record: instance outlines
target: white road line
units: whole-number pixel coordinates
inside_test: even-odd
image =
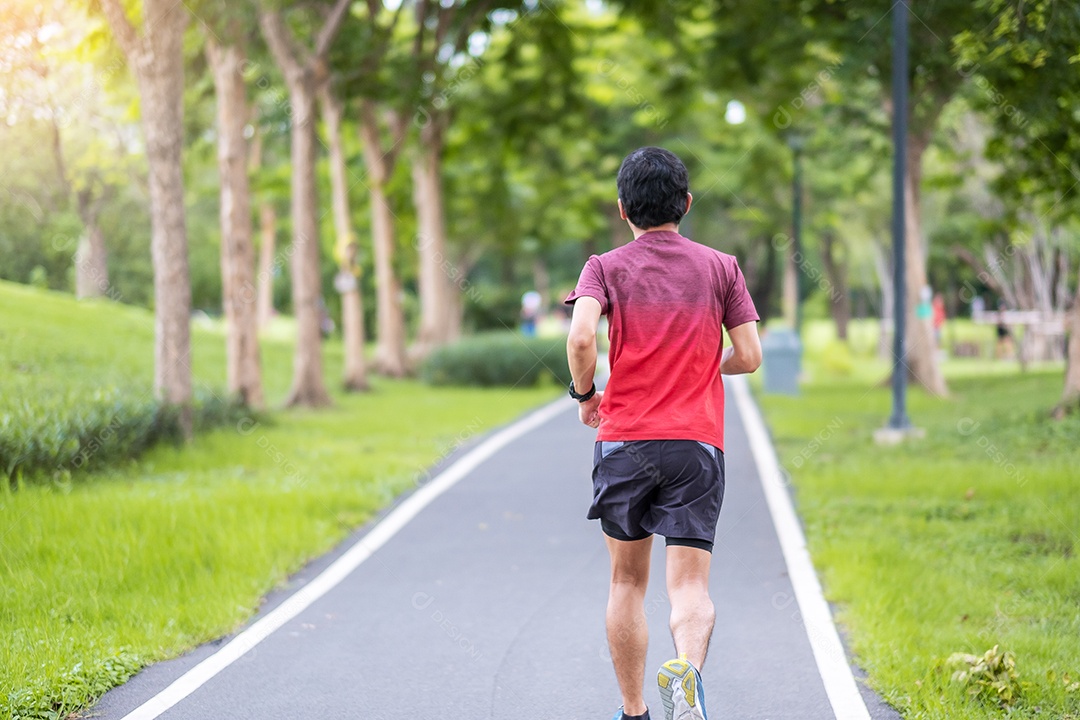
[[[769,510],[775,527],[810,644],[829,700],[837,720],[870,720],[870,714],[861,696],[808,551],[805,538],[781,474],[779,463],[760,412],[751,395],[746,378],[737,376],[725,377],[725,384],[733,393],[758,470]]]
[[[536,411],[489,437],[405,500],[328,567],[280,605],[234,638],[226,645],[181,676],[170,685],[126,716],[122,720],[153,720],[181,701],[241,657],[332,589],[364,562],[429,504],[509,443],[540,426],[568,407],[566,399],[560,399]]]

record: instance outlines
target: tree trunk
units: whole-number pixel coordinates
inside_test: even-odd
[[[182,158],[184,134],[183,117],[184,70],[183,39],[188,20],[188,12],[169,0],[143,0],[143,33],[136,32],[119,0],[103,0],[102,7],[112,31],[134,71],[139,91],[148,165],[151,214],[151,248],[154,273],[155,341],[154,391],[164,406],[178,408],[181,434],[187,439],[193,435],[192,378],[190,336],[191,294],[185,218]]]
[[[829,229],[822,233],[822,258],[825,271],[829,282],[828,293],[831,311],[836,327],[837,339],[846,342],[848,338],[848,326],[851,316],[851,301],[847,285],[847,261],[838,258],[836,253],[837,239],[833,230]]]
[[[763,324],[771,317],[772,303],[772,295],[775,284],[778,254],[776,243],[771,238],[767,237],[763,239],[764,245],[764,260],[759,259],[756,253],[746,252],[741,262],[750,293]]]
[[[321,279],[316,190],[316,136],[315,131],[316,91],[329,47],[348,6],[348,0],[338,0],[326,25],[321,32],[313,55],[299,48],[278,12],[263,10],[259,17],[260,27],[278,66],[282,69],[289,92],[291,121],[291,217],[293,232],[290,263],[293,307],[297,325],[297,340],[294,352],[293,381],[286,400],[286,406],[324,406],[331,403],[324,384],[320,324]]]
[[[341,102],[325,83],[321,93],[323,116],[329,141],[329,161],[332,197],[332,208],[336,237],[336,251],[339,261],[339,276],[350,281],[337,288],[342,297],[342,319],[344,342],[344,352],[343,387],[349,391],[363,391],[369,389],[364,354],[364,335],[362,298],[358,282],[357,247],[352,230],[348,196],[349,186],[342,134],[343,107]]]
[[[151,244],[155,283],[156,346],[155,351],[155,389],[166,404],[180,408],[180,427],[184,436],[190,438],[193,433],[193,390],[190,337],[191,296],[182,161],[184,135],[183,118],[184,63],[183,58],[183,36],[187,21],[187,11],[172,12],[165,0],[145,0],[151,45],[137,62],[143,124],[146,137],[152,222]]]
[[[549,307],[551,300],[551,286],[550,275],[548,271],[547,266],[542,255],[538,254],[533,258],[532,265],[533,288],[541,295],[541,306],[545,308]]]
[[[394,217],[385,188],[391,169],[386,155],[382,150],[381,135],[373,103],[364,99],[361,104],[360,125],[364,159],[367,170],[371,209],[376,290],[376,342],[375,370],[381,374],[393,377],[401,377],[407,374],[405,346],[405,326],[401,300],[401,287],[394,268],[395,243],[394,232]]]
[[[247,57],[237,45],[220,46],[212,39],[207,39],[206,54],[213,73],[217,106],[218,138],[218,159],[220,183],[221,261],[224,312],[226,321],[227,391],[247,407],[259,408],[263,406],[263,398],[255,296],[250,292],[254,286],[254,256],[246,139],[244,135],[249,113],[242,70]]]
[[[798,310],[797,305],[799,301],[798,295],[797,268],[794,256],[794,244],[790,243],[787,247],[785,252],[781,299],[782,305],[782,314],[786,325],[791,328],[795,328]]]
[[[453,296],[458,287],[451,283],[447,268],[456,273],[456,268],[447,260],[446,235],[440,171],[441,137],[436,127],[437,121],[433,119],[421,132],[421,143],[413,158],[412,167],[414,202],[418,214],[419,234],[416,242],[419,256],[419,293],[421,317],[416,354],[421,358],[433,349],[454,339],[451,335],[452,328],[451,313],[455,304]]]
[[[297,324],[297,341],[294,353],[293,381],[286,402],[287,406],[324,406],[330,404],[323,377],[320,299],[321,281],[316,186],[315,98],[312,73],[306,72],[299,78],[289,78],[290,105],[292,113],[291,148],[292,175],[291,180],[291,214],[293,233],[291,261],[292,301]]]
[[[878,356],[883,359],[890,359],[892,346],[891,337],[894,314],[894,303],[895,299],[894,286],[894,275],[887,251],[875,238],[872,246],[874,251],[874,266],[878,278],[881,296],[880,328],[878,342]]]
[[[92,298],[104,296],[109,288],[109,281],[107,263],[107,251],[102,230],[98,221],[98,213],[93,210],[80,212],[85,232],[79,243],[75,260],[76,295],[78,299]]]
[[[75,199],[79,216],[84,228],[84,233],[80,240],[74,260],[77,299],[100,297],[106,294],[109,288],[107,261],[107,252],[102,231],[99,224],[100,209],[104,199],[104,193],[95,199],[92,189],[88,187],[76,192],[69,178],[64,157],[60,126],[54,112],[51,121],[54,159],[57,167],[58,177],[66,192]]]
[[[273,301],[276,243],[277,217],[276,210],[271,202],[262,202],[259,209],[260,225],[260,242],[256,291],[257,319],[259,330],[265,329],[269,324],[274,314]]]
[[[1067,326],[1066,331],[1068,335],[1065,382],[1061,400],[1054,414],[1059,419],[1071,410],[1075,410],[1080,404],[1080,287],[1079,285],[1071,308],[1066,317]]]
[[[256,312],[258,329],[263,331],[269,324],[273,315],[273,290],[275,266],[277,215],[273,202],[262,200],[259,206],[259,225],[260,241],[255,294],[256,298]],[[252,172],[257,173],[263,168],[263,142],[261,134],[256,134],[250,154]]]
[[[926,256],[922,239],[920,208],[922,158],[929,139],[913,133],[908,139],[908,147],[905,184],[906,188],[905,197],[906,216],[905,233],[906,320],[905,347],[906,360],[911,378],[932,394],[946,397],[948,390],[940,367],[930,320],[917,318],[916,311],[922,290],[927,284]]]

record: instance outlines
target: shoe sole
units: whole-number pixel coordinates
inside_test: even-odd
[[[658,672],[657,681],[667,720],[704,720],[703,709],[697,705],[697,681],[695,671],[690,663],[680,659],[666,661]],[[689,713],[685,712],[679,717],[675,718],[675,709],[676,693],[680,693],[689,709]]]

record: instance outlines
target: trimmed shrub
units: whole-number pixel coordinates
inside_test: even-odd
[[[97,390],[89,395],[73,391],[66,394],[23,399],[5,408],[0,417],[0,481],[13,482],[44,480],[133,458],[160,441],[178,442],[182,438],[178,411],[164,408],[148,394],[139,395],[111,387]],[[196,431],[238,420],[248,412],[237,405],[214,395],[199,393],[194,402],[194,420]]]
[[[534,386],[544,378],[550,378],[562,384],[569,384],[571,378],[567,363],[566,336],[543,338],[528,338],[513,332],[479,334],[438,349],[431,353],[422,365],[421,376],[425,382],[432,385],[493,386]]]

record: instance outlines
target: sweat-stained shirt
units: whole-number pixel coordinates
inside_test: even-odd
[[[647,232],[626,245],[587,260],[577,285],[565,302],[571,304],[584,295],[598,299],[603,314],[608,316],[611,372],[600,406],[599,441],[662,440],[696,440],[724,449],[724,388],[719,369],[724,345],[721,325],[729,329],[760,320],[735,257],[694,242],[674,232]]]

